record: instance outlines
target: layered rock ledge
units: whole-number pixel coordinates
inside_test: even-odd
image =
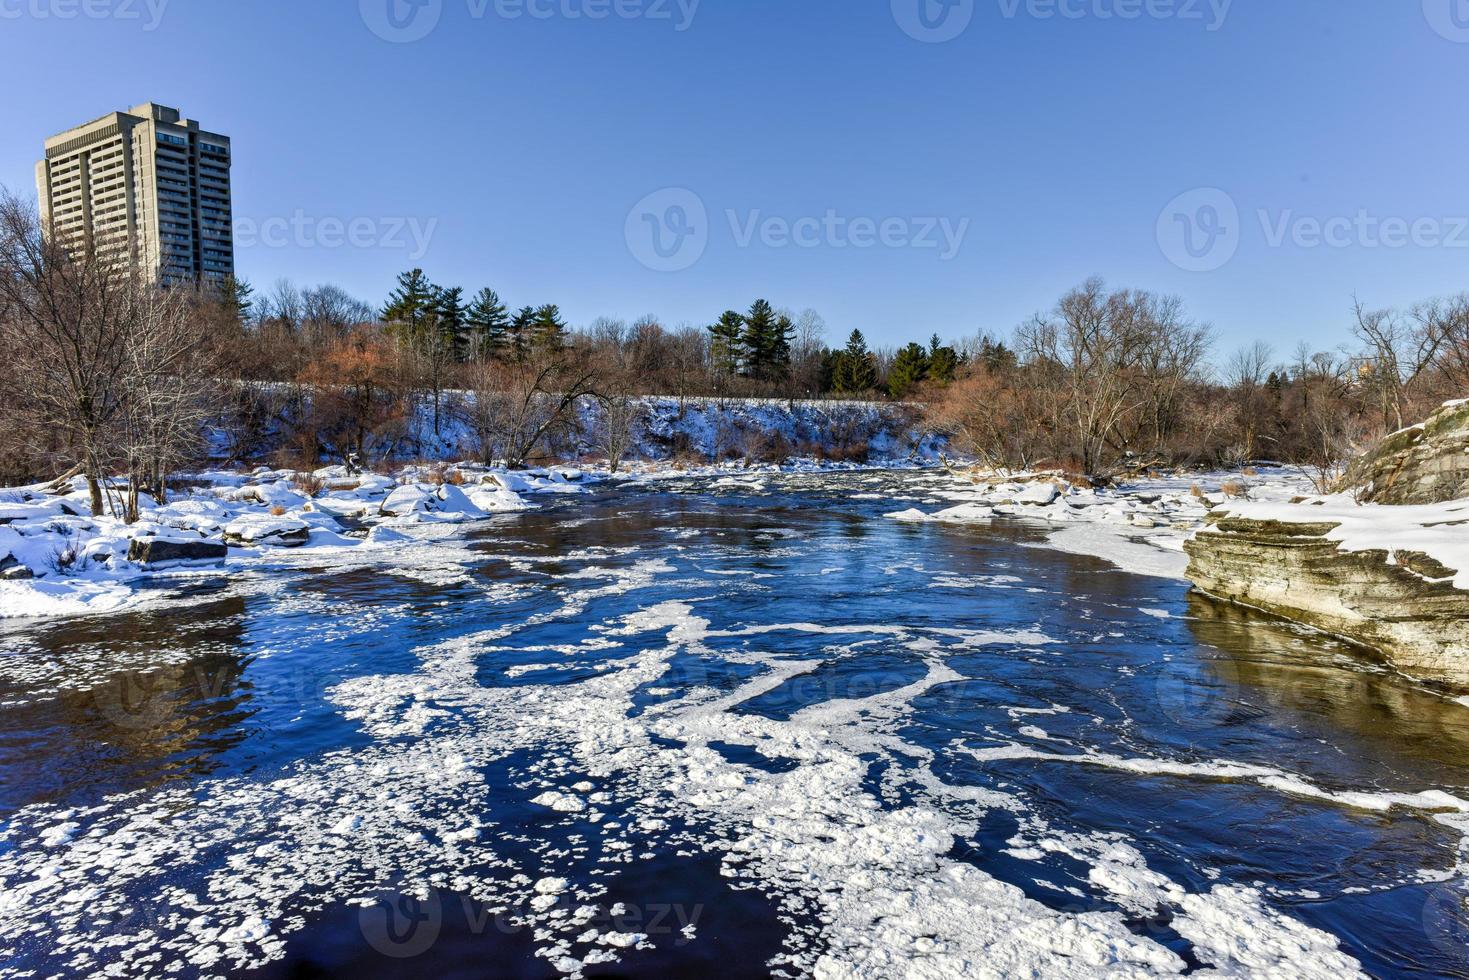
[[[1469,690],[1469,500],[1437,505],[1409,506],[1362,505],[1347,495],[1286,504],[1229,503],[1210,514],[1208,526],[1184,545],[1190,559],[1189,578],[1203,594],[1289,619],[1376,650],[1405,675]]]
[[[1398,505],[1426,504],[1469,498],[1469,401],[1449,402],[1425,422],[1388,436],[1375,449],[1356,460],[1345,475],[1343,485],[1354,489],[1365,502]]]

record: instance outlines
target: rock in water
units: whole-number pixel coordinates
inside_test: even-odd
[[[1354,462],[1344,478],[1344,485],[1361,491],[1366,502],[1397,505],[1439,503],[1469,497],[1469,401],[1448,403],[1424,423],[1389,436],[1375,449]]]
[[[1380,652],[1400,671],[1414,677],[1469,690],[1469,592],[1453,586],[1454,572],[1424,556],[1398,551],[1394,559],[1385,551],[1346,552],[1326,536],[1339,526],[1332,523],[1311,523],[1304,506],[1301,523],[1249,519],[1218,514],[1211,516],[1211,527],[1184,545],[1190,557],[1189,578],[1204,595],[1259,609],[1330,633]]]
[[[251,514],[239,517],[224,528],[223,535],[225,544],[242,547],[271,546],[298,547],[308,543],[311,527],[299,519],[281,516]]]
[[[201,561],[219,561],[227,557],[228,550],[225,544],[200,540],[171,540],[152,538],[136,538],[130,542],[128,558],[131,562],[155,566],[164,564]]]
[[[1469,690],[1469,567],[1469,500],[1469,459],[1469,402],[1450,403],[1423,424],[1391,435],[1351,466],[1342,484],[1354,493],[1275,507],[1227,502],[1210,515],[1210,525],[1185,544],[1191,561],[1187,577],[1206,595],[1259,609],[1314,627],[1379,651],[1398,669],[1412,676]]]

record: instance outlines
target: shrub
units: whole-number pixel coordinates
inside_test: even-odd
[[[320,478],[310,473],[297,472],[292,479],[292,483],[295,488],[309,498],[314,498],[321,494],[325,488],[325,482]]]

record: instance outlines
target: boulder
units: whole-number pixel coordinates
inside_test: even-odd
[[[439,510],[445,514],[461,516],[466,519],[479,519],[487,516],[486,512],[477,505],[466,492],[455,485],[446,483],[438,489],[437,495],[440,499]]]
[[[222,560],[227,557],[228,549],[224,544],[205,540],[174,540],[159,538],[134,538],[129,545],[128,561],[146,565],[159,565],[177,563]]]
[[[1398,505],[1439,503],[1469,497],[1469,401],[1449,403],[1422,424],[1394,433],[1373,450],[1354,462],[1343,478],[1344,486],[1354,490],[1366,502]]]
[[[1184,545],[1190,559],[1188,577],[1203,595],[1260,610],[1309,626],[1377,651],[1405,675],[1469,690],[1469,591],[1454,587],[1454,571],[1427,556],[1405,551],[1343,550],[1339,541],[1327,537],[1341,525],[1329,521],[1311,522],[1310,506],[1302,506],[1300,522],[1252,519],[1216,512],[1210,516],[1210,526]]]
[[[1017,504],[1042,506],[1051,505],[1060,495],[1060,488],[1054,483],[1046,482],[1033,484],[1014,496],[1013,502]]]
[[[403,517],[418,513],[424,513],[438,509],[440,502],[438,497],[427,488],[416,485],[398,487],[384,500],[380,507],[380,514],[385,517]]]
[[[243,547],[271,546],[298,547],[307,543],[310,535],[310,526],[299,519],[281,516],[252,514],[243,516],[227,525],[223,531],[224,540],[227,545]]]
[[[0,559],[0,580],[13,581],[34,579],[35,575],[29,568],[22,564],[12,556],[7,555]]]

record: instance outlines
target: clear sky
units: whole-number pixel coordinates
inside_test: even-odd
[[[495,287],[511,305],[558,302],[572,323],[653,313],[668,323],[705,323],[762,295],[782,307],[819,309],[836,339],[858,326],[883,345],[936,332],[947,337],[1010,328],[1087,276],[1178,294],[1221,334],[1221,352],[1262,337],[1285,353],[1299,338],[1330,347],[1344,340],[1353,293],[1378,306],[1469,289],[1469,0],[662,0],[0,0],[0,89],[7,93],[0,183],[33,194],[33,165],[46,135],[148,99],[170,105],[233,138],[239,273],[262,290],[282,276],[307,284],[332,281],[378,304],[398,271],[419,264],[441,283]]]

